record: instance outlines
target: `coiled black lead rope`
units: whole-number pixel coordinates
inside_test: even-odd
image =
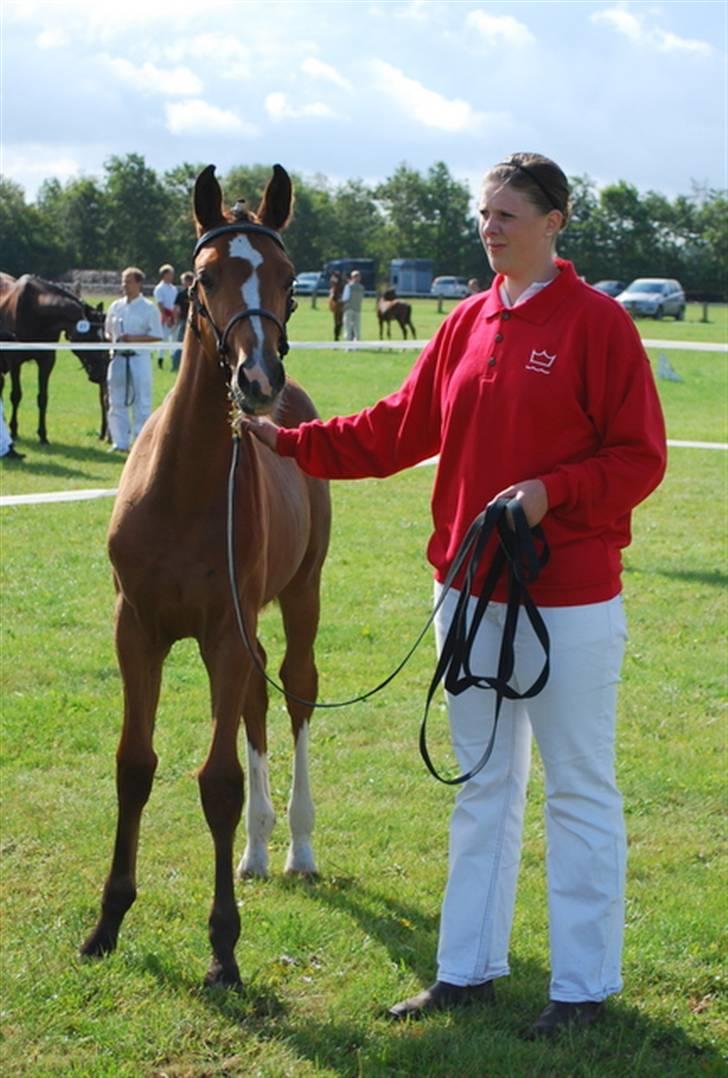
[[[533,583],[549,558],[548,548],[541,527],[530,530],[519,501],[500,499],[492,503],[475,518],[459,547],[442,587],[441,594],[423,628],[402,660],[386,678],[370,690],[345,700],[332,702],[308,701],[290,692],[268,675],[261,663],[244,621],[238,591],[235,557],[234,510],[235,481],[240,451],[240,438],[234,435],[228,484],[227,527],[227,559],[232,600],[239,632],[257,670],[269,685],[288,698],[307,707],[322,709],[340,708],[367,700],[385,688],[407,664],[429,629],[461,569],[465,565],[465,575],[455,612],[443,645],[427,695],[420,731],[420,752],[429,771],[438,780],[451,786],[464,783],[484,767],[492,752],[503,699],[523,699],[535,696],[545,686],[549,673],[550,642],[545,624],[529,594],[527,585]],[[478,763],[467,773],[452,779],[444,778],[433,765],[426,743],[426,725],[432,698],[443,677],[445,689],[456,696],[471,687],[495,690],[496,705],[491,736]],[[470,659],[476,635],[499,578],[506,564],[508,568],[508,603],[496,677],[472,672]],[[519,693],[509,685],[515,663],[514,642],[520,607],[524,609],[544,652],[544,663],[541,673],[528,690]],[[469,625],[467,621],[467,609],[473,583],[488,542],[493,534],[497,534],[499,543]],[[540,553],[536,549],[534,538],[540,542]],[[508,513],[513,521],[513,528],[508,522]]]

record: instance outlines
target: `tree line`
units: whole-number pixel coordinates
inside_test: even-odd
[[[20,185],[0,175],[0,246],[3,270],[14,275],[29,272],[56,279],[72,269],[120,269],[129,264],[139,265],[153,278],[160,264],[171,261],[179,272],[188,267],[194,240],[191,206],[193,184],[203,165],[186,163],[160,174],[148,166],[141,154],[109,157],[102,178],[84,176],[68,180],[46,179],[31,204]],[[392,258],[425,258],[433,260],[434,273],[489,278],[468,186],[453,177],[446,164],[438,161],[423,173],[402,163],[384,182],[370,185],[356,178],[336,185],[320,175],[305,179],[294,174],[295,216],[286,234],[287,246],[297,270],[316,270],[333,257],[374,258],[383,284]],[[689,293],[715,299],[727,298],[728,200],[724,192],[695,185],[691,193],[671,199],[654,191],[642,193],[625,180],[598,189],[589,176],[571,177],[573,210],[570,224],[560,239],[559,253],[575,262],[578,272],[591,282],[605,278],[628,281],[637,276],[677,277]],[[222,179],[228,202],[243,196],[254,211],[271,171],[267,165],[235,166]]]

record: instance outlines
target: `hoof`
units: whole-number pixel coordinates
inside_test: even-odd
[[[267,879],[269,875],[268,868],[268,860],[267,851],[262,848],[253,848],[247,847],[238,866],[237,874],[240,879],[252,878]]]
[[[203,982],[205,988],[225,988],[238,992],[242,991],[243,986],[238,967],[235,961],[224,964],[217,959],[213,959]]]
[[[87,938],[82,945],[79,952],[81,957],[94,958],[100,958],[114,951],[117,945],[118,931],[99,924],[96,928]]]
[[[291,876],[299,876],[314,879],[319,877],[312,848],[309,844],[294,847],[289,847],[284,870],[285,874]]]

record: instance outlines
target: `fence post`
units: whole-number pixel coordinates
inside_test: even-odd
[[[708,312],[709,304],[706,300],[703,303],[703,314],[701,320],[704,324],[709,322]]]

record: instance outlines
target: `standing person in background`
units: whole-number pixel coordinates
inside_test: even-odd
[[[187,271],[180,276],[181,286],[177,291],[174,305],[177,315],[176,338],[180,343],[184,338],[189,306],[189,289],[194,282],[194,273]],[[178,371],[181,357],[181,348],[176,348],[172,355],[171,368],[173,372]]]
[[[344,325],[345,341],[361,340],[361,313],[365,290],[361,282],[361,275],[358,270],[354,270],[344,288],[342,298],[344,306]]]
[[[19,452],[14,448],[12,437],[5,421],[2,397],[6,368],[4,358],[0,354],[0,458],[11,461],[21,461],[25,458],[25,454]],[[15,334],[0,326],[0,341],[12,342],[16,340]]]
[[[123,348],[114,347],[108,370],[108,388],[109,398],[108,425],[113,451],[128,452],[131,442],[131,430],[129,418],[129,407],[134,411],[133,435],[135,439],[151,412],[152,402],[152,368],[150,351],[136,351],[132,346],[137,343],[158,341],[162,339],[160,314],[155,304],[144,298],[141,291],[144,274],[138,267],[129,267],[122,272],[121,285],[124,298],[114,301],[107,312],[105,325],[106,337],[116,346],[123,344]]]
[[[551,979],[549,1003],[525,1033],[529,1038],[550,1037],[569,1027],[586,1027],[604,1015],[604,1000],[622,988],[621,956],[624,920],[626,845],[621,799],[615,776],[616,696],[626,637],[621,588],[621,550],[629,544],[631,510],[657,486],[665,471],[666,447],[664,423],[648,358],[630,317],[616,302],[580,281],[572,264],[556,256],[556,240],[569,218],[569,182],[556,163],[539,154],[516,153],[486,172],[479,203],[481,241],[496,277],[489,291],[464,299],[443,322],[399,390],[356,415],[283,430],[267,419],[246,416],[240,425],[281,455],[293,457],[308,474],[335,479],[388,475],[439,453],[432,503],[434,530],[428,549],[439,597],[454,555],[474,517],[496,498],[518,499],[531,527],[541,522],[551,556],[530,591],[551,636],[550,678],[533,699],[504,701],[490,762],[459,788],[451,822],[448,878],[440,922],[437,979],[430,987],[390,1008],[392,1020],[417,1019],[434,1011],[495,1002],[494,980],[509,974],[509,948],[533,733],[544,765]],[[471,688],[447,699],[453,745],[461,770],[470,770],[479,759],[493,722],[494,694]],[[487,675],[496,672],[508,597],[502,580],[474,639],[472,669]],[[514,687],[522,692],[540,672],[543,654],[530,626],[521,619],[516,633]],[[462,574],[438,611],[435,627],[441,649],[462,587]],[[473,583],[470,613],[483,586],[487,565]]]
[[[169,264],[164,264],[159,268],[160,279],[152,292],[160,314],[163,341],[177,341],[177,312],[175,306],[177,294],[177,289],[174,283],[174,267]],[[160,350],[158,357],[158,368],[163,369],[164,351]]]
[[[341,275],[337,270],[330,275],[328,298],[329,308],[333,316],[334,341],[340,340],[343,321],[344,303],[343,305],[342,295],[344,288],[344,283]]]

